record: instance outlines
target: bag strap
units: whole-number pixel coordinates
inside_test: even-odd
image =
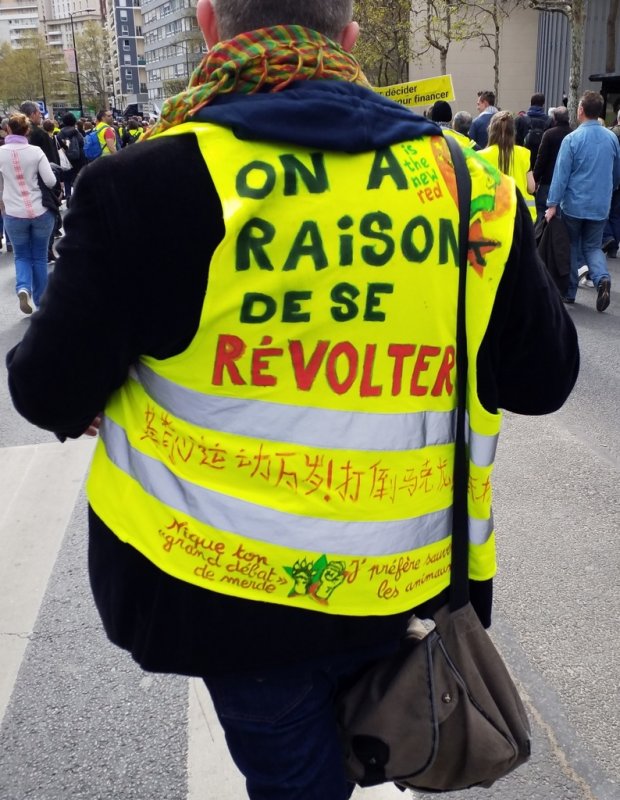
[[[457,410],[453,480],[453,508],[450,595],[450,609],[455,611],[469,603],[469,579],[468,572],[469,550],[469,524],[468,509],[469,457],[466,442],[466,406],[468,365],[466,319],[466,289],[471,196],[471,177],[461,147],[452,136],[444,136],[450,150],[456,178],[459,215],[459,270],[456,341],[456,374]]]

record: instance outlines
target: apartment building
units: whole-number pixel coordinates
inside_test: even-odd
[[[18,48],[21,44],[24,36],[31,35],[39,31],[39,5],[38,0],[0,0],[0,43],[7,42],[13,47]]]
[[[118,113],[131,113],[146,114],[148,110],[148,102],[145,53],[145,40],[143,26],[143,16],[140,0],[106,0],[106,17],[112,66],[112,79],[110,105]]]
[[[187,83],[191,74],[202,58],[205,48],[202,35],[197,25],[195,14],[196,0],[142,0],[148,99],[154,111],[159,109],[164,99],[177,91]]]

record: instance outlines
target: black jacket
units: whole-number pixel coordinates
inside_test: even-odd
[[[82,135],[75,126],[64,126],[57,135],[60,145],[64,147],[68,157],[74,169],[79,168],[85,164],[85,160],[83,150],[84,144],[84,140]],[[75,139],[77,140],[79,149],[79,155],[76,159],[71,157],[70,148],[70,143],[65,148],[65,142],[69,143]]]
[[[208,279],[209,258],[224,235],[221,205],[193,134],[150,140],[108,158],[102,158],[82,170],[73,203],[64,220],[66,234],[58,246],[60,256],[39,313],[35,314],[23,341],[7,357],[10,388],[16,408],[33,423],[64,436],[79,436],[103,407],[111,392],[125,381],[129,367],[142,353],[163,359],[186,350],[197,328]],[[367,618],[339,616],[238,599],[187,584],[164,573],[131,547],[120,542],[91,510],[89,564],[93,593],[109,638],[125,649],[146,669],[196,675],[294,662],[401,637],[409,613]],[[477,365],[481,400],[488,409],[506,408],[524,414],[544,414],[560,407],[572,388],[579,368],[576,332],[537,255],[528,209],[520,200],[512,249]],[[226,96],[198,115],[231,127],[240,138],[261,138],[355,151],[440,131],[435,125],[360,87],[328,81],[300,84],[275,94]],[[484,622],[490,623],[492,581],[472,585],[472,598]],[[148,202],[134,203],[132,190],[138,185]],[[143,256],[130,258],[138,249]]]
[[[29,135],[29,140],[30,144],[40,147],[43,151],[50,162],[50,163],[59,164],[59,160],[58,151],[55,142],[44,129],[37,125],[31,124]]]
[[[555,165],[563,139],[572,131],[569,123],[555,125],[544,132],[533,169],[534,178],[537,184],[550,185],[552,180]]]

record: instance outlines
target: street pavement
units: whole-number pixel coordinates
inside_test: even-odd
[[[246,797],[241,777],[231,763],[206,691],[198,680],[145,673],[105,639],[89,593],[86,570],[86,507],[82,483],[94,442],[85,439],[60,446],[52,435],[28,425],[11,409],[2,362],[0,394],[0,800],[231,800]],[[521,689],[532,721],[534,740],[532,761],[491,789],[454,793],[455,800],[620,800],[620,644],[618,639],[620,560],[618,543],[620,450],[618,399],[620,395],[620,292],[614,288],[609,312],[596,314],[594,290],[580,289],[577,304],[569,309],[580,332],[583,368],[575,392],[560,413],[534,419],[507,414],[497,459],[495,510],[499,557],[493,636]],[[21,338],[29,323],[17,310],[12,256],[0,254],[0,350],[4,353]],[[396,800],[404,795],[392,786],[356,791],[355,800]],[[614,287],[620,287],[620,261],[609,260]],[[196,620],[196,635],[209,636],[208,623]]]

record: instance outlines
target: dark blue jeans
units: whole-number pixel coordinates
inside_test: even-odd
[[[616,189],[612,195],[611,205],[608,219],[604,230],[603,239],[614,238],[617,247],[620,243],[620,189]]]
[[[248,795],[252,800],[348,800],[355,786],[346,779],[334,710],[334,696],[343,682],[362,668],[398,647],[395,643],[344,655],[320,659],[311,664],[304,664],[253,673],[240,673],[205,678],[205,683],[210,692],[233,760],[246,779]]]
[[[568,299],[575,299],[578,285],[578,270],[582,253],[589,270],[591,278],[597,288],[601,280],[609,277],[606,258],[601,248],[604,227],[607,220],[591,220],[576,218],[564,213],[563,215],[569,234],[571,246],[571,267],[567,295]]]

